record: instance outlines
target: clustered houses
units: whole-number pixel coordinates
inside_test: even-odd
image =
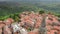
[[[51,14],[42,14],[31,12],[24,12],[19,15],[20,17],[20,22],[13,22],[15,21],[11,18],[9,18],[3,21],[0,21],[0,34],[60,34],[60,21],[58,21],[58,17],[55,16]]]

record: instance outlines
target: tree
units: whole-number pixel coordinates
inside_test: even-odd
[[[41,14],[46,13],[42,10],[38,12],[40,13],[38,14]]]

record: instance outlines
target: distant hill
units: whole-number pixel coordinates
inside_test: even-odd
[[[13,1],[0,1],[0,16],[3,16],[11,14],[18,13],[24,11],[39,11],[39,9],[43,9],[44,10],[53,12],[60,13],[60,2],[56,1],[58,2],[53,2],[49,1],[51,2],[47,1],[41,1],[37,0],[39,1],[34,0],[36,1],[32,0],[31,1],[29,0],[28,1],[26,0],[27,1],[22,0],[18,1],[14,0],[16,1],[11,0]]]

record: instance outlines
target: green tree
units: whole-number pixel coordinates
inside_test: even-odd
[[[42,10],[38,12],[40,13],[38,14],[41,14],[46,13]]]

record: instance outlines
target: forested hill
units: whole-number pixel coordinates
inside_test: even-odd
[[[3,16],[10,15],[11,14],[20,13],[24,11],[37,11],[42,10],[46,11],[50,12],[48,11],[53,12],[59,14],[60,12],[60,3],[58,2],[54,3],[56,2],[53,2],[49,1],[51,2],[47,1],[49,2],[45,1],[29,1],[25,0],[27,1],[21,0],[23,1],[0,1],[0,17]]]

